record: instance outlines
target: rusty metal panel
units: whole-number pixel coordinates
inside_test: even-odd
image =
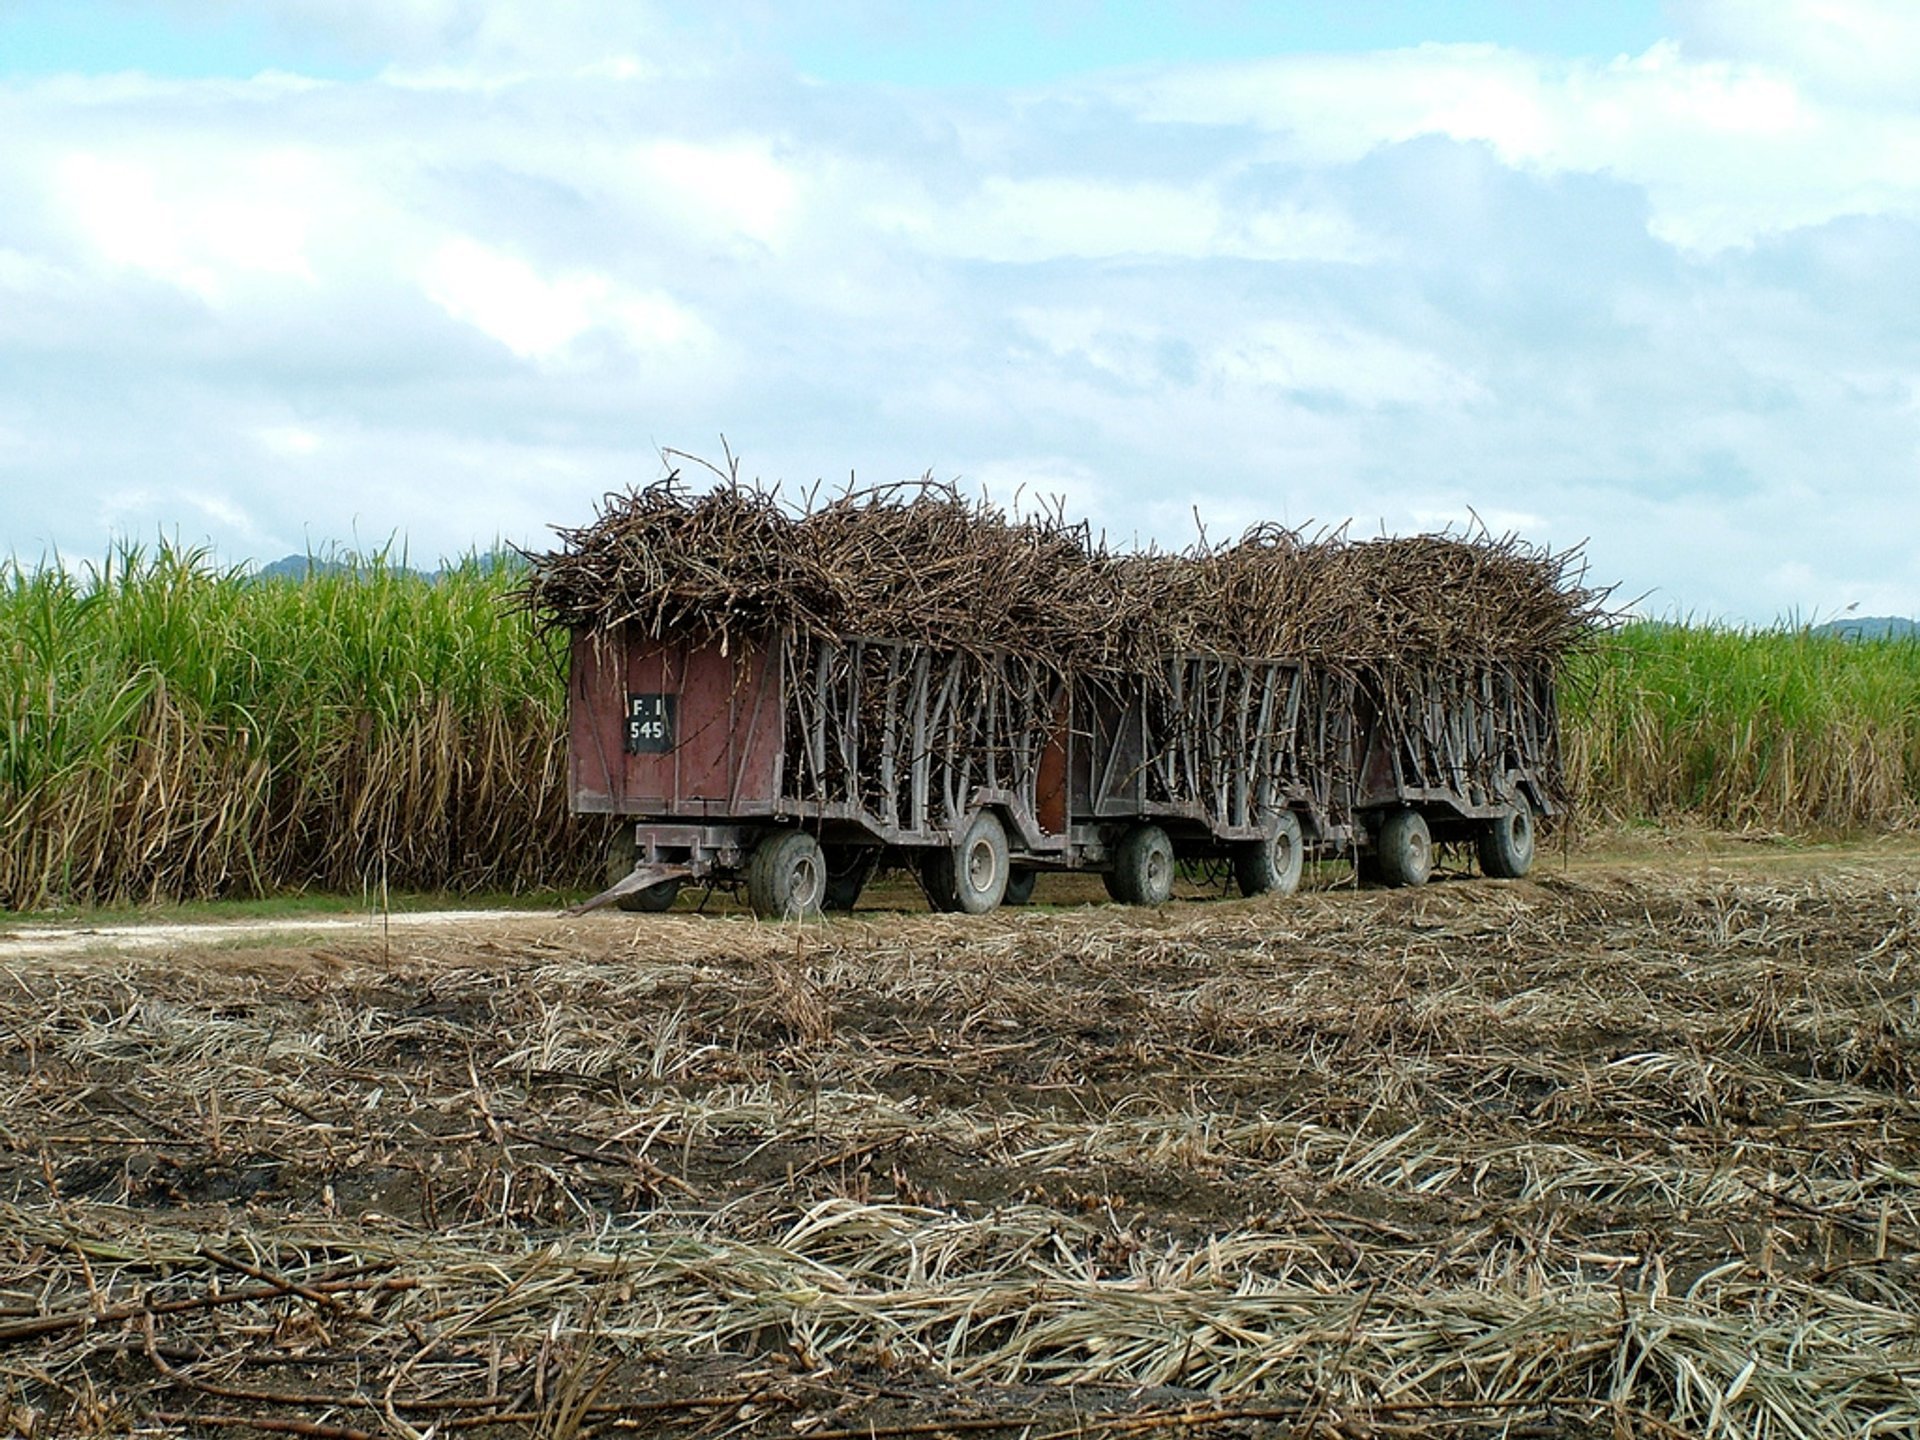
[[[684,818],[767,812],[778,807],[782,740],[779,666],[770,663],[771,643],[734,641],[725,655],[716,643],[649,640],[631,629],[575,636],[570,687],[570,754],[574,810]]]
[[[1054,721],[1036,767],[1034,811],[1036,820],[1042,829],[1053,835],[1064,835],[1068,827],[1068,784],[1070,724],[1070,691],[1063,686],[1057,703]]]
[[[575,631],[571,644],[568,700],[570,807],[575,813],[619,813],[624,783],[621,743],[623,697],[617,679],[620,654],[614,638],[603,632]]]
[[[1365,755],[1360,774],[1356,804],[1360,809],[1397,803],[1403,800],[1406,784],[1398,772],[1393,738],[1386,725],[1380,724],[1369,731],[1365,743]]]

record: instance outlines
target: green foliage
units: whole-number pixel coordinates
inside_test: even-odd
[[[479,557],[424,578],[381,553],[282,579],[215,567],[204,553],[163,544],[151,550],[126,545],[81,571],[0,563],[0,907],[263,894],[308,887],[352,892],[374,887],[468,890],[575,879],[598,838],[565,816],[562,667],[505,596],[513,577]]]
[[[1920,642],[1912,638],[1850,639],[1805,628],[1743,629],[1641,622],[1624,628],[1574,665],[1563,708],[1569,765],[1589,815],[1628,821],[1684,817],[1710,826],[1843,833],[1909,822],[1920,799]]]

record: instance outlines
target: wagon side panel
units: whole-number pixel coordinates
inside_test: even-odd
[[[1171,658],[1153,676],[1083,679],[1076,693],[1071,799],[1074,821],[1084,825],[1148,819],[1167,827],[1180,843],[1239,842],[1267,836],[1280,811],[1300,810],[1321,835],[1334,823],[1313,791],[1315,753],[1304,730],[1320,712],[1305,692],[1308,672],[1295,661],[1195,654]]]
[[[628,631],[575,637],[570,688],[570,745],[573,807],[575,811],[685,818],[763,814],[775,808],[779,792],[781,753],[780,674],[768,642],[734,640],[724,654],[717,643],[646,639]]]
[[[575,813],[619,813],[624,799],[625,779],[620,737],[623,729],[622,702],[618,680],[620,656],[615,640],[603,631],[575,631],[570,648],[568,699],[569,803]]]
[[[1358,802],[1365,809],[1407,804],[1434,805],[1468,816],[1496,815],[1511,805],[1516,786],[1523,783],[1536,790],[1535,800],[1551,810],[1561,788],[1552,667],[1503,659],[1417,665],[1404,663],[1374,668],[1365,679],[1362,710],[1367,712]]]

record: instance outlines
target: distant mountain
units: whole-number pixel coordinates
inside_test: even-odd
[[[316,555],[292,554],[257,568],[253,578],[301,580],[316,576],[326,576],[352,572],[359,566],[350,551],[326,551]],[[440,570],[420,571],[407,566],[392,564],[385,566],[391,574],[418,574],[431,581],[468,563],[476,563],[484,570],[495,570],[517,573],[527,569],[527,561],[512,548],[501,548],[463,560],[452,562]]]
[[[1903,617],[1846,617],[1812,627],[1812,633],[1835,636],[1852,640],[1909,639],[1920,636],[1920,621]]]
[[[304,579],[312,576],[338,574],[354,568],[350,563],[337,559],[299,554],[290,554],[281,559],[262,566],[255,573],[256,579]]]

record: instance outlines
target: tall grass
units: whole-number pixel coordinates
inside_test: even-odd
[[[515,578],[475,559],[429,581],[381,554],[301,579],[259,579],[214,565],[203,552],[165,545],[122,549],[78,572],[0,561],[0,908],[263,894],[306,888],[352,893],[376,886],[453,891],[577,884],[595,876],[606,830],[566,816],[562,663],[505,598]],[[1642,623],[1613,635],[1570,674],[1565,707],[1568,763],[1588,818],[1787,831],[1856,831],[1911,823],[1920,813],[1920,643],[1836,640],[1789,628],[1760,631]]]
[[[211,564],[203,552],[164,545],[148,550],[126,546],[81,572],[0,564],[0,905],[14,910],[82,902],[265,893],[299,887],[464,889],[548,883],[577,876],[594,841],[565,816],[562,672],[522,617],[502,604],[510,580],[474,559],[429,582],[381,554],[299,580],[259,579]]]
[[[1784,832],[1848,832],[1910,825],[1920,813],[1920,644],[1910,639],[1846,640],[1795,626],[1759,630],[1639,622],[1624,628],[1575,664],[1566,689],[1564,738],[1570,767],[1588,817],[1627,822],[1683,819],[1713,827]]]

